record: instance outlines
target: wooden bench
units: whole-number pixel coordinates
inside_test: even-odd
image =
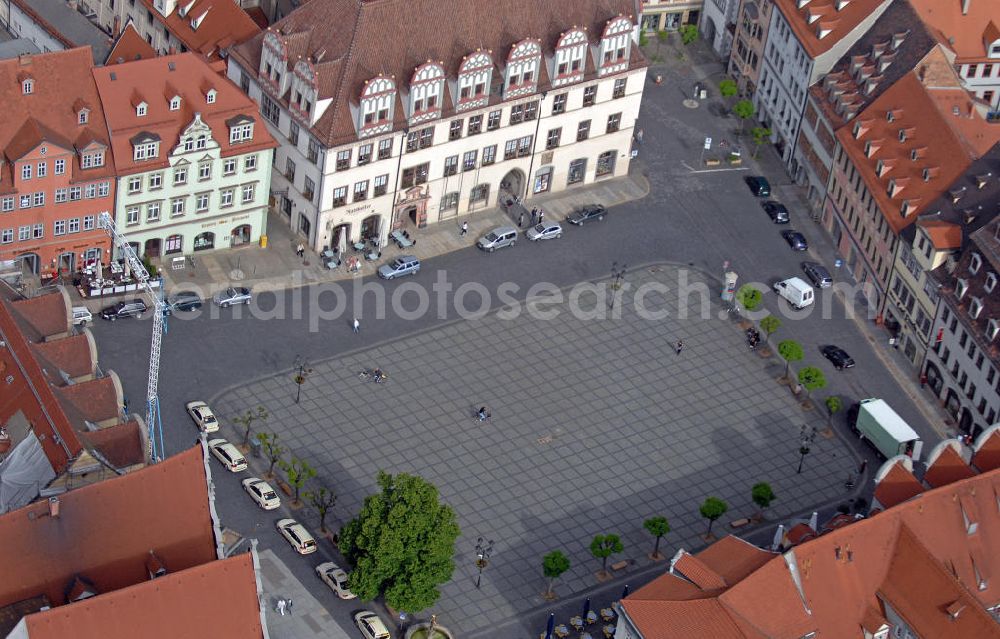
[[[752,523],[750,518],[743,518],[742,519],[738,519],[731,522],[730,525],[733,529],[736,529],[744,527]]]
[[[706,166],[717,166],[721,164],[721,160],[713,158],[709,158],[711,159],[706,159],[704,162]]]
[[[612,571],[618,571],[627,568],[630,562],[627,560],[622,560],[611,565],[610,567]]]

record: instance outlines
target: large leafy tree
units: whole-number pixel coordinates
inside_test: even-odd
[[[365,601],[382,595],[388,605],[397,610],[416,612],[430,607],[440,596],[439,586],[451,578],[454,568],[453,558],[459,530],[454,511],[448,506],[440,503],[438,489],[420,477],[403,473],[392,475],[379,472],[378,483],[382,492],[367,497],[359,515],[341,529],[339,547],[343,554],[355,566],[350,578],[350,589]]]

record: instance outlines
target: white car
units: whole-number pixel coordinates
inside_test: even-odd
[[[72,324],[78,326],[84,326],[93,319],[91,313],[88,308],[81,306],[72,308]]]
[[[528,240],[533,241],[561,238],[563,230],[560,224],[556,222],[542,222],[526,230],[525,234]]]
[[[189,415],[201,431],[208,433],[219,431],[219,424],[217,419],[213,412],[204,401],[190,401],[185,406]]]
[[[231,472],[240,472],[247,469],[247,460],[237,448],[225,439],[220,438],[211,440],[207,443],[212,454]]]
[[[252,300],[252,295],[250,289],[246,287],[228,287],[227,289],[217,292],[213,297],[213,302],[217,305],[224,308],[240,304],[250,304]]]
[[[303,555],[314,553],[318,549],[315,539],[304,527],[294,519],[288,518],[277,521],[277,529],[286,539],[297,553]]]
[[[264,510],[272,510],[280,507],[280,499],[274,489],[265,481],[259,478],[252,477],[242,481],[242,485],[244,489],[257,504]]]
[[[348,577],[347,573],[333,562],[326,562],[319,565],[315,568],[317,574],[334,592],[339,598],[347,600],[356,598],[356,595],[349,590],[348,585]]]
[[[359,612],[354,615],[354,620],[365,639],[391,639],[389,631],[382,620],[374,612],[365,610]]]

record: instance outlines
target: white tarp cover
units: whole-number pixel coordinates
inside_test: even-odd
[[[0,513],[4,513],[27,505],[39,495],[40,490],[50,483],[56,475],[35,434],[29,431],[23,440],[17,444],[0,464]]]

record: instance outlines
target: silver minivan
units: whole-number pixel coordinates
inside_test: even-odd
[[[801,266],[804,272],[814,285],[819,288],[828,288],[832,286],[832,278],[829,271],[821,264],[814,262],[803,262]]]
[[[503,248],[509,246],[513,246],[516,242],[518,231],[513,227],[498,227],[488,233],[477,241],[477,246],[481,249],[492,252],[499,248]]]

